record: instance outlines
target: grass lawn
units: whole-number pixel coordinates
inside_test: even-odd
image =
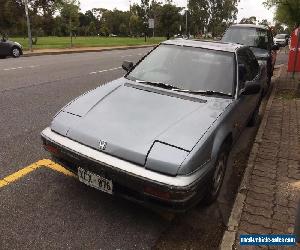
[[[145,43],[143,38],[116,37],[77,37],[73,39],[73,47],[101,47],[122,46],[139,45],[156,44],[166,39],[162,37],[147,38],[147,42]],[[70,37],[39,37],[36,45],[33,46],[34,49],[39,49],[60,48],[70,48]],[[23,46],[25,50],[28,50],[28,39],[20,37],[14,37],[9,39],[18,42]]]

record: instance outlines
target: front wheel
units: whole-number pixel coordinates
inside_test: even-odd
[[[21,53],[21,50],[19,48],[15,47],[13,47],[11,53],[11,55],[15,58],[16,58],[20,57]]]
[[[225,176],[226,169],[228,156],[229,154],[229,145],[225,144],[224,144],[220,150],[220,152],[216,161],[213,175],[210,180],[208,186],[209,184],[209,186],[206,192],[207,192],[203,199],[203,204],[208,205],[212,204],[217,198],[221,189],[222,184]]]
[[[249,127],[253,127],[257,124],[259,116],[259,106],[261,105],[258,105],[254,111],[247,125]]]

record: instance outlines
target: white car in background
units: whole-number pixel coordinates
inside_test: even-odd
[[[274,38],[274,44],[276,44],[283,47],[287,46],[289,41],[289,35],[287,34],[277,34]]]

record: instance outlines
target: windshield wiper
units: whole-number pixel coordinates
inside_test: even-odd
[[[168,89],[175,90],[179,90],[179,88],[175,86],[168,84],[160,82],[145,81],[143,80],[136,80],[136,82],[141,83],[142,83],[154,86],[163,88]]]
[[[205,91],[196,91],[186,90],[180,89],[176,89],[173,91],[179,92],[183,92],[191,94],[193,94],[198,95],[196,94],[203,95],[212,95],[225,96],[232,97],[232,95],[231,94],[227,94],[222,92],[209,90]]]

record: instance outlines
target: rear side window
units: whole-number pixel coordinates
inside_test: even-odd
[[[270,31],[266,29],[257,28],[253,27],[238,27],[240,26],[235,27],[233,26],[227,30],[222,39],[222,41],[227,42],[231,42],[259,48],[268,50],[271,49],[272,39],[272,35]]]

